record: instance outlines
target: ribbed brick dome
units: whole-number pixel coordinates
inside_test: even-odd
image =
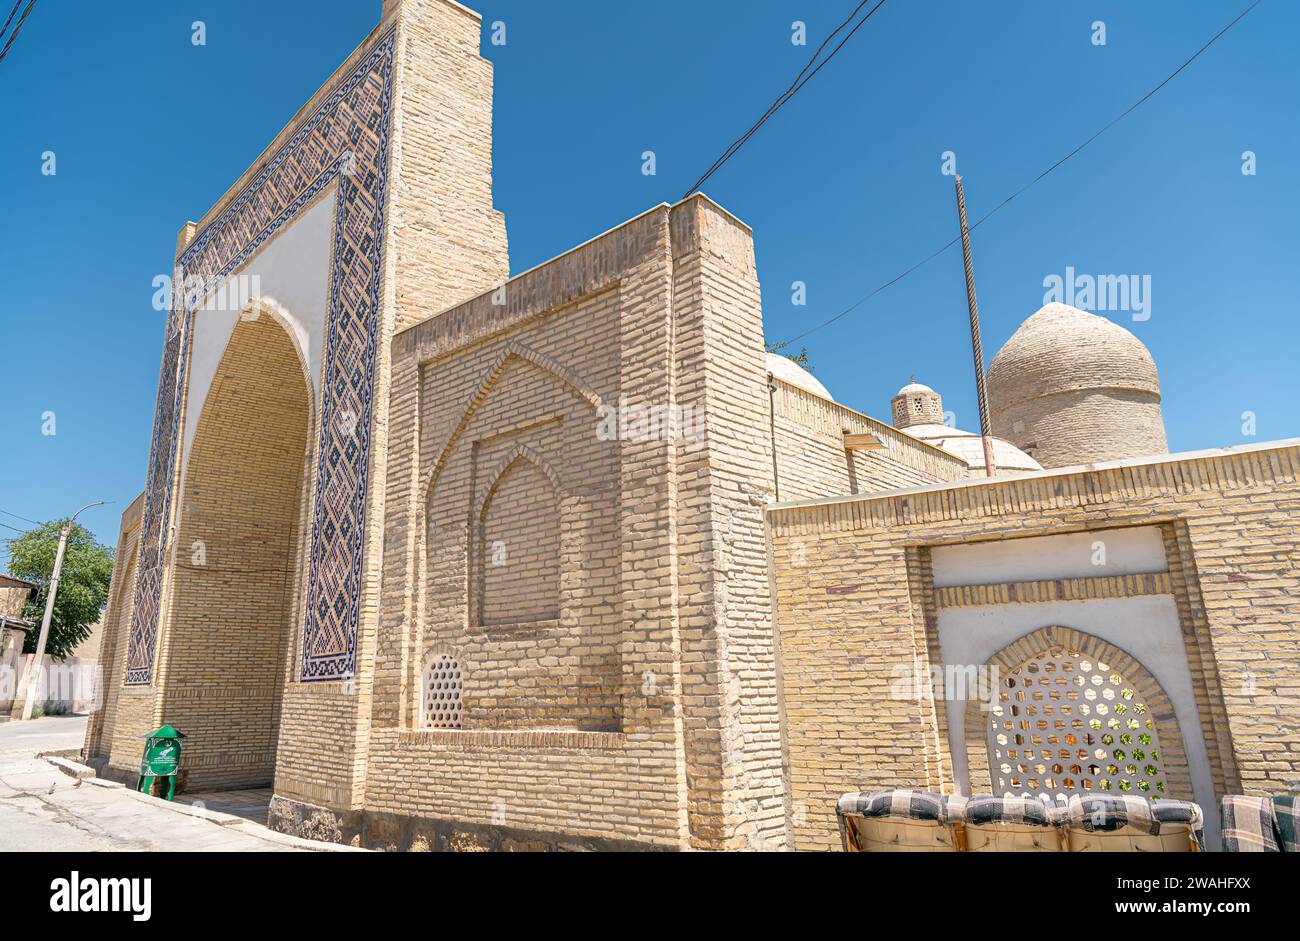
[[[1132,333],[1105,318],[1056,302],[1045,307],[1026,320],[995,357],[987,373],[992,429],[1048,468],[1154,455],[1167,451],[1157,370],[1150,352]]]
[[[1025,321],[996,356],[988,371],[990,397],[1003,409],[1026,400],[1069,391],[1111,389],[1159,394],[1158,374],[1153,358],[1143,343],[1127,330],[1104,318],[1064,304],[1054,303],[1044,307]]]

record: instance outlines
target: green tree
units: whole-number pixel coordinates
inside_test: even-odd
[[[80,524],[74,523],[69,534],[46,650],[51,658],[62,661],[89,635],[91,626],[97,622],[107,601],[113,566],[113,551],[96,542],[92,534]],[[9,568],[13,576],[37,583],[42,588],[25,606],[23,616],[39,625],[43,617],[49,580],[54,566],[60,531],[66,520],[48,522],[9,540],[8,547],[11,557]],[[25,652],[34,653],[38,638],[36,630],[28,635]]]
[[[806,348],[801,348],[800,352],[796,355],[783,352],[786,344],[766,344],[766,351],[770,353],[778,353],[784,356],[810,373],[815,371]]]

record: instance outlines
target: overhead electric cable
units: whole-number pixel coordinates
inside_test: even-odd
[[[40,522],[0,508],[0,513],[5,515],[38,526],[42,525]]]
[[[850,25],[870,0],[862,0],[845,21],[827,37],[789,87],[742,137],[733,142],[696,183],[684,194],[685,198],[696,192],[757,133],[759,129],[825,67],[852,37],[875,13],[887,0],[880,0],[852,28],[840,43],[820,63],[818,60],[832,40]]]
[[[4,24],[0,29],[0,39],[2,39],[9,28],[18,10],[22,4],[22,0],[15,0],[14,5]]]
[[[1152,97],[1195,61],[1263,1],[1255,0],[1251,4],[1210,39],[1176,69],[1132,105],[1078,146],[1050,166],[1028,183],[1005,198],[970,227],[973,231],[1010,203],[1074,157]],[[959,235],[893,278],[885,282],[832,318],[790,339],[777,344],[774,349],[783,349],[831,325],[852,313],[877,295],[910,275],[961,241]]]
[[[0,62],[2,62],[20,33],[23,25],[32,11],[36,3],[36,0],[29,0],[27,7],[25,8],[4,46],[0,51]]]

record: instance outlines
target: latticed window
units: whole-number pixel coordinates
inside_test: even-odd
[[[1166,783],[1155,722],[1135,686],[1107,664],[1074,651],[1054,647],[1000,678],[997,702],[989,717],[989,754],[994,791],[1002,796],[1040,795],[1055,800],[1090,791],[1135,793],[1154,798],[1165,795]]]
[[[425,668],[422,676],[421,705],[421,727],[433,729],[460,729],[462,721],[462,672],[459,662],[452,656],[444,654],[433,658]]]

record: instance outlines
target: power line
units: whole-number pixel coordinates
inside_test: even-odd
[[[972,231],[982,225],[998,212],[1078,154],[1147,101],[1181,73],[1263,1],[1255,1],[1225,26],[1176,69],[1132,105],[1082,143],[1026,184],[1005,198],[970,227]],[[882,284],[835,316],[795,337],[775,345],[774,350],[783,349],[833,324],[853,312],[883,291],[897,283],[959,243],[962,239],[958,236],[901,273]]]
[[[29,0],[27,7],[24,10],[3,48],[0,51],[0,61],[3,61],[20,32],[23,26],[35,5],[37,0]],[[12,20],[12,12],[10,17]],[[0,35],[4,34],[0,31]]]
[[[848,27],[870,0],[862,0],[845,21],[826,38],[790,86],[743,136],[731,144],[698,181],[684,194],[685,198],[696,192],[752,138],[762,126],[825,67],[852,37],[875,13],[887,0],[881,0],[858,22],[824,60],[818,63],[818,59],[833,39]]]
[[[2,38],[7,31],[22,4],[22,0],[15,0],[13,7],[4,24],[0,29],[0,38]]]
[[[39,526],[43,524],[38,521],[19,515],[3,509],[0,509],[0,513],[13,518]]]

